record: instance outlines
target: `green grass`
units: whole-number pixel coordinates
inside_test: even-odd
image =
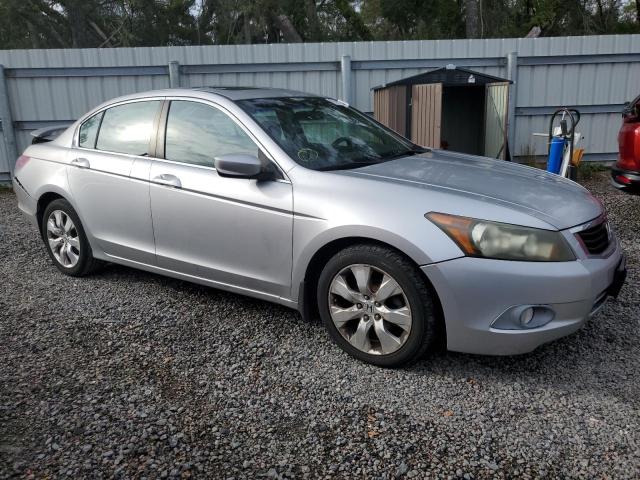
[[[590,162],[581,162],[578,168],[578,180],[589,180],[601,172],[607,171],[610,167],[607,165],[602,163]]]

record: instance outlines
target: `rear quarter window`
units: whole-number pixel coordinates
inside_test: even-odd
[[[87,120],[81,125],[79,133],[79,140],[78,142],[80,147],[93,149],[95,147],[98,131],[104,112],[100,112]]]

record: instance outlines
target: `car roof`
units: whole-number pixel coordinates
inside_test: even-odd
[[[282,98],[300,97],[319,98],[326,98],[321,96],[304,92],[294,90],[263,87],[216,86],[210,86],[206,87],[180,88],[173,88],[153,90],[134,93],[114,98],[100,104],[77,120],[79,123],[97,112],[101,110],[123,102],[149,99],[161,97],[181,97],[190,98],[211,99],[211,96],[219,97],[232,102],[249,99]],[[64,134],[59,137],[57,138],[62,138]]]
[[[214,95],[222,97],[232,101],[251,99],[291,97],[320,97],[317,95],[294,90],[274,88],[254,87],[218,86],[209,86],[207,87],[181,88],[176,88],[148,91],[131,94],[110,100],[107,104],[126,100],[141,99],[149,97],[168,96],[173,96],[196,97],[205,98],[209,95]]]
[[[289,97],[316,97],[317,95],[294,90],[286,89],[263,87],[220,86],[208,86],[204,87],[195,87],[193,90],[220,95],[233,101],[238,100],[266,98]]]

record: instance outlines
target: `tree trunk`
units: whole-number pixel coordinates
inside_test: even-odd
[[[67,17],[71,31],[72,43],[72,48],[84,48],[94,46],[90,44],[91,38],[88,30],[87,5],[85,0],[68,0],[63,4],[67,13]]]
[[[243,12],[243,31],[244,43],[247,44],[251,44],[252,42],[251,27],[250,22],[250,18],[247,12]]]
[[[479,10],[478,0],[464,0],[465,8],[466,37],[471,39],[480,37]]]
[[[533,15],[534,9],[533,5],[532,0],[526,0],[525,5],[525,21],[529,21]]]
[[[303,41],[300,35],[295,28],[292,23],[288,16],[281,14],[274,17],[274,25],[282,32],[285,42],[290,43],[300,43]]]
[[[31,45],[31,48],[36,49],[40,48],[40,44],[38,35],[38,31],[30,21],[26,21],[27,28]]]
[[[636,6],[636,20],[639,25],[640,23],[640,0],[636,0],[635,2]]]
[[[524,38],[537,38],[540,36],[541,32],[541,28],[538,26],[533,26],[530,30],[525,36]]]
[[[316,42],[321,41],[321,34],[320,23],[318,17],[316,4],[316,0],[306,0],[305,5],[306,5],[306,9],[308,25],[308,31],[307,40],[309,41]]]

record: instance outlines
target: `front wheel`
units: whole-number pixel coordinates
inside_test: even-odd
[[[349,354],[366,362],[385,367],[396,367],[417,361],[433,343],[436,335],[436,323],[431,295],[421,273],[415,265],[396,251],[381,246],[364,244],[353,246],[339,252],[330,259],[319,278],[317,296],[320,313],[325,326],[336,343]]]

